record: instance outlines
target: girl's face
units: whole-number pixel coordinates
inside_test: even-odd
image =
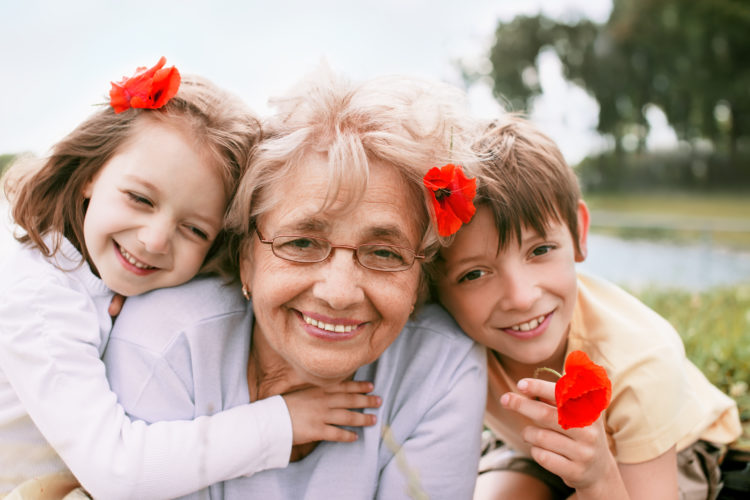
[[[515,367],[544,366],[561,369],[566,347],[567,335],[577,296],[577,283],[575,262],[583,258],[576,255],[573,238],[566,224],[551,220],[545,238],[528,228],[522,229],[521,242],[511,240],[503,250],[498,251],[498,232],[491,210],[485,206],[480,206],[472,221],[460,230],[451,246],[440,251],[443,262],[437,285],[439,300],[453,316],[464,331],[476,341],[496,351],[506,365]],[[588,222],[588,211],[582,201],[579,206],[578,220],[581,250],[585,253]]]
[[[84,222],[84,238],[91,265],[110,289],[125,296],[137,295],[154,289],[179,285],[196,275],[221,227],[227,199],[219,173],[206,156],[200,152],[188,136],[177,129],[158,122],[141,119],[134,134],[84,188],[83,194],[89,200]]]
[[[252,237],[241,263],[241,280],[251,291],[255,315],[254,338],[269,347],[260,353],[265,363],[293,373],[301,382],[321,385],[346,379],[360,367],[377,359],[401,332],[416,302],[421,270],[418,260],[407,270],[389,272],[366,269],[355,260],[353,250],[346,248],[335,248],[325,261],[314,263],[301,263],[284,260],[273,254],[271,246],[260,242],[256,233]],[[414,214],[419,213],[411,192],[394,168],[385,164],[373,162],[367,187],[363,199],[343,212],[337,211],[319,212],[326,194],[328,180],[323,174],[327,160],[324,156],[312,155],[285,183],[272,188],[281,202],[258,219],[258,229],[266,241],[281,235],[301,236],[293,241],[296,248],[307,249],[312,242],[309,237],[325,238],[335,245],[385,244],[404,247],[417,251],[421,236]],[[388,258],[392,255],[383,250],[377,255]]]

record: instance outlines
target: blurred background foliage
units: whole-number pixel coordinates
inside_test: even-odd
[[[747,188],[750,183],[750,64],[750,3],[745,0],[614,0],[611,14],[607,22],[600,24],[584,19],[572,24],[550,19],[543,15],[519,17],[497,26],[495,42],[489,53],[494,94],[508,110],[530,110],[536,97],[542,93],[539,76],[539,55],[545,51],[553,51],[560,60],[565,78],[588,92],[599,104],[598,131],[610,140],[611,148],[582,162],[578,169],[584,190],[652,189],[665,187],[698,190]],[[679,141],[679,146],[670,152],[649,152],[645,145],[649,130],[648,111],[655,106],[663,112]],[[469,81],[479,75],[466,74]]]

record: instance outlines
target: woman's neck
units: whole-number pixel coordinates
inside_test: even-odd
[[[255,401],[277,395],[312,386],[313,385],[302,380],[297,374],[268,344],[264,337],[254,333],[252,340],[248,359],[247,374],[248,387],[251,401]]]

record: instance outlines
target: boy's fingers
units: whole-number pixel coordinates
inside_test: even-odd
[[[555,399],[555,384],[556,383],[533,378],[520,379],[517,385],[519,391],[533,399],[539,399],[554,405]]]
[[[558,427],[557,420],[557,411],[556,407],[545,402],[541,401],[536,401],[520,395],[511,393],[507,393],[502,396],[500,401],[503,406],[516,412],[530,419],[540,426],[553,429]]]

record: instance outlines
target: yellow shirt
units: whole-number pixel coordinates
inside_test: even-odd
[[[736,403],[710,383],[695,365],[687,359],[681,337],[668,322],[635,298],[610,282],[578,273],[578,295],[569,333],[567,351],[582,350],[596,363],[605,368],[612,382],[613,393],[610,405],[605,414],[605,422],[611,448],[617,461],[623,463],[640,463],[657,457],[675,445],[678,452],[700,439],[723,444],[729,443],[740,437],[742,430]],[[493,353],[488,350],[488,394],[485,424],[505,443],[522,453],[529,455],[529,447],[520,436],[521,431],[530,421],[516,413],[502,408],[498,400],[507,391],[519,392]]]

